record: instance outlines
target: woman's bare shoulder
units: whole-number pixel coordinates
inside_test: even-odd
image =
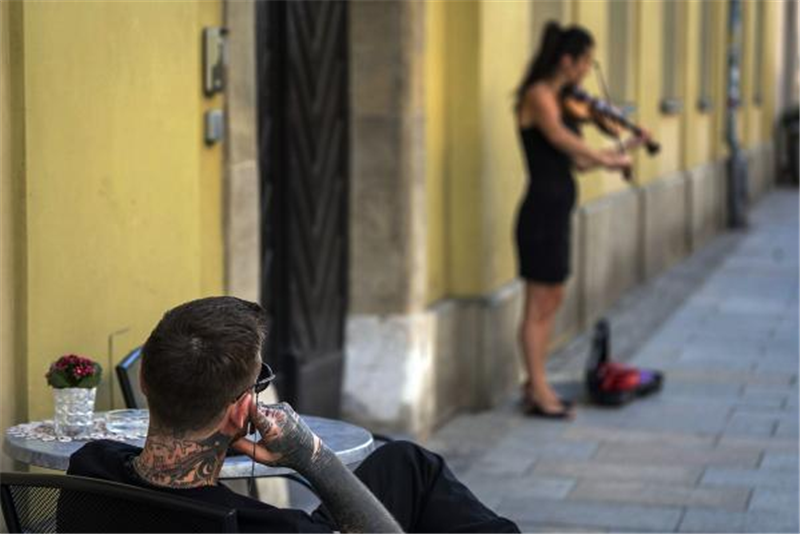
[[[526,89],[524,99],[520,111],[520,124],[523,128],[537,125],[543,116],[550,114],[556,105],[556,100],[552,90],[546,83],[535,83]]]
[[[538,102],[543,100],[549,100],[555,96],[551,88],[546,83],[540,82],[536,82],[527,88],[525,95],[526,100]]]

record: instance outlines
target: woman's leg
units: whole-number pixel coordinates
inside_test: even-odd
[[[547,351],[550,340],[550,336],[555,316],[563,300],[564,290],[564,284],[549,285],[527,282],[525,288],[525,300],[523,312],[523,317],[520,329],[520,340],[528,374],[528,380],[525,386],[525,394],[528,401],[536,403],[541,409],[547,412],[559,412],[565,409],[559,398],[548,382],[546,373]]]

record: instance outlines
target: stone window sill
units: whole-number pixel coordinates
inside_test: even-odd
[[[714,107],[713,102],[710,98],[704,97],[699,99],[697,104],[697,108],[700,113],[710,113]]]
[[[683,100],[676,98],[665,98],[661,100],[660,106],[660,110],[662,114],[669,115],[675,115],[680,114],[683,110]]]

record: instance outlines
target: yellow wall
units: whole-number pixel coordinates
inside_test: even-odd
[[[713,57],[714,65],[714,92],[713,107],[714,127],[712,133],[712,143],[714,156],[717,160],[727,157],[729,152],[726,140],[725,121],[725,112],[727,96],[727,74],[728,26],[729,6],[728,2],[713,2],[713,7],[715,31],[715,53]]]
[[[479,101],[480,67],[476,59],[480,54],[480,3],[467,1],[446,2],[445,53],[445,89],[446,99],[444,119],[445,141],[443,148],[445,163],[445,196],[443,210],[447,228],[446,295],[451,296],[481,294],[481,245],[482,241],[481,212],[482,191],[480,170],[482,162]]]
[[[426,163],[427,235],[428,280],[427,299],[429,303],[445,297],[447,289],[447,250],[445,214],[446,189],[445,174],[446,170],[445,151],[445,112],[447,99],[445,97],[445,56],[446,0],[431,0],[426,2],[425,25],[425,73]]]
[[[764,64],[763,71],[764,79],[762,99],[763,97],[761,120],[761,140],[765,142],[772,138],[775,127],[776,102],[777,92],[775,88],[778,79],[779,65],[775,51],[778,40],[782,34],[781,27],[785,4],[783,0],[774,0],[765,3],[765,12],[764,16],[765,24],[764,35],[765,41],[763,49],[766,55],[763,59]]]
[[[432,1],[426,3],[426,85],[428,222],[429,302],[448,297],[485,295],[515,277],[513,230],[517,204],[527,178],[514,124],[510,97],[541,37],[533,34],[537,19],[537,2]],[[701,1],[685,1],[675,38],[686,43],[679,67],[683,82],[683,110],[675,115],[661,112],[664,0],[648,0],[631,4],[634,41],[628,60],[633,62],[635,104],[638,108],[633,120],[652,132],[663,148],[655,158],[640,149],[635,156],[635,184],[643,186],[682,170],[686,170],[726,157],[725,128],[728,2],[714,2],[712,13],[714,28],[711,87],[713,109],[702,113],[698,108],[699,91]],[[755,46],[755,0],[744,2],[743,19],[745,48],[743,70],[744,107],[738,112],[740,138],[748,147],[766,141],[772,134],[767,118],[775,97],[766,82],[762,107],[752,105],[752,77]],[[565,4],[568,20],[587,27],[597,40],[596,56],[603,66],[621,59],[608,57],[609,0],[571,0]],[[617,173],[597,171],[578,175],[581,205],[629,187]],[[767,2],[765,38],[765,74],[768,81],[775,78],[774,40],[782,3]],[[583,134],[592,147],[611,147],[615,144],[588,125]],[[594,73],[586,78],[585,89],[594,94],[603,94]],[[558,12],[551,4],[539,3],[539,14]]]
[[[25,189],[26,265],[27,287],[20,300],[27,309],[26,353],[15,354],[16,364],[27,368],[27,392],[30,418],[49,417],[53,405],[43,377],[49,362],[64,352],[79,352],[105,363],[106,378],[98,396],[98,408],[108,408],[111,403],[112,364],[141,342],[166,308],[199,295],[223,292],[220,202],[221,147],[206,148],[203,142],[203,109],[218,103],[202,97],[200,36],[203,24],[220,24],[220,2],[24,2]],[[109,335],[124,330],[115,337],[114,355],[108,352]]]
[[[661,152],[655,157],[650,157],[640,150],[635,157],[636,164],[635,168],[636,182],[642,185],[649,183],[661,176],[679,169],[681,165],[681,156],[682,148],[680,115],[665,115],[660,110],[662,88],[662,70],[663,0],[654,0],[640,3],[637,15],[639,28],[648,30],[639,32],[639,45],[636,51],[637,71],[637,103],[638,107],[637,118],[640,124],[649,130],[661,145]]]
[[[11,149],[9,135],[12,130],[10,118],[11,105],[9,97],[11,72],[9,48],[10,44],[9,27],[9,4],[3,1],[0,5],[0,228],[0,290],[4,293],[15,286],[15,280],[13,264],[13,232],[11,166]],[[4,428],[13,423],[16,417],[16,392],[12,356],[14,352],[13,311],[13,299],[6,296],[0,300],[0,388],[4,393],[4,401],[0,407],[0,428]],[[6,456],[0,457],[0,468],[5,469],[11,468]]]
[[[224,289],[224,251],[222,158],[223,154],[220,143],[213,148],[208,148],[198,143],[193,149],[196,154],[199,150],[199,209],[195,215],[200,225],[200,234],[201,259],[200,270],[201,292],[205,294],[221,294]],[[183,43],[194,54],[200,54],[199,46],[193,46],[199,40],[198,36],[202,28],[207,27],[221,26],[223,22],[222,12],[223,8],[221,0],[192,0],[191,4],[196,6],[195,43],[190,40]],[[195,98],[200,97],[199,107],[204,111],[212,109],[224,109],[223,97],[220,92],[210,98],[203,95],[199,82],[195,85],[196,91]],[[199,77],[202,63],[202,55],[192,55],[196,70],[194,75]],[[200,132],[204,131],[203,117],[202,113],[196,113],[195,120]]]
[[[24,203],[15,200],[24,197],[24,124],[22,117],[24,102],[21,97],[23,73],[22,68],[21,3],[0,2],[0,389],[3,395],[0,401],[0,430],[27,418],[27,404],[21,396],[27,376],[27,366],[17,364],[16,356],[25,352],[26,345],[25,340],[26,314],[25,303],[18,298],[26,288],[25,263],[25,248]],[[3,453],[0,457],[0,467],[5,470],[12,470],[12,461]]]
[[[448,296],[471,296],[483,294],[514,278],[515,266],[512,231],[514,214],[522,192],[525,176],[513,112],[513,92],[532,53],[530,41],[531,11],[529,2],[477,2],[468,1],[426,2],[426,89],[428,229],[429,273],[428,302]]]
[[[604,75],[608,76],[609,55],[608,50],[609,0],[597,0],[589,2],[576,1],[573,8],[574,22],[588,29],[595,39],[595,59],[599,61]],[[579,198],[578,203],[582,205],[608,194],[624,189],[628,186],[619,173],[609,172],[602,169],[589,172],[576,174],[579,190]],[[599,132],[600,131],[589,123],[583,129],[583,135],[588,144],[596,148],[611,148],[615,146],[615,142]],[[603,94],[602,87],[596,74],[593,69],[582,84],[588,92],[601,98]]]
[[[481,67],[481,90],[479,108],[482,112],[481,128],[483,160],[481,169],[482,181],[481,207],[482,219],[482,275],[480,290],[484,293],[492,291],[516,277],[516,264],[513,234],[517,206],[520,201],[527,178],[513,108],[513,92],[530,60],[534,46],[531,41],[531,10],[526,2],[483,2],[482,6],[480,63]]]
[[[742,8],[743,15],[744,43],[743,66],[742,78],[743,86],[743,98],[746,106],[743,114],[745,132],[742,141],[743,146],[750,148],[761,144],[762,104],[755,103],[753,98],[755,90],[756,78],[752,75],[755,71],[754,62],[762,64],[765,58],[755,58],[757,48],[756,39],[758,35],[756,28],[756,18],[757,4],[756,0],[744,0]],[[768,86],[764,84],[762,94],[767,91]],[[765,42],[764,51],[768,50]]]
[[[700,34],[702,30],[701,25],[701,1],[694,0],[687,3],[686,16],[686,61],[684,79],[685,83],[684,92],[685,97],[681,139],[683,143],[682,151],[683,157],[682,168],[689,169],[703,164],[712,160],[712,129],[714,125],[712,112],[701,112],[698,108],[698,103],[700,96],[700,77],[701,45]]]

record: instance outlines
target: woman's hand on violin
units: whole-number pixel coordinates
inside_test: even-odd
[[[607,151],[603,153],[604,157],[603,166],[610,170],[623,170],[630,169],[632,165],[632,159],[628,154],[617,151]]]
[[[631,136],[624,144],[626,150],[632,150],[637,148],[643,145],[652,140],[651,133],[643,129],[637,135]]]

